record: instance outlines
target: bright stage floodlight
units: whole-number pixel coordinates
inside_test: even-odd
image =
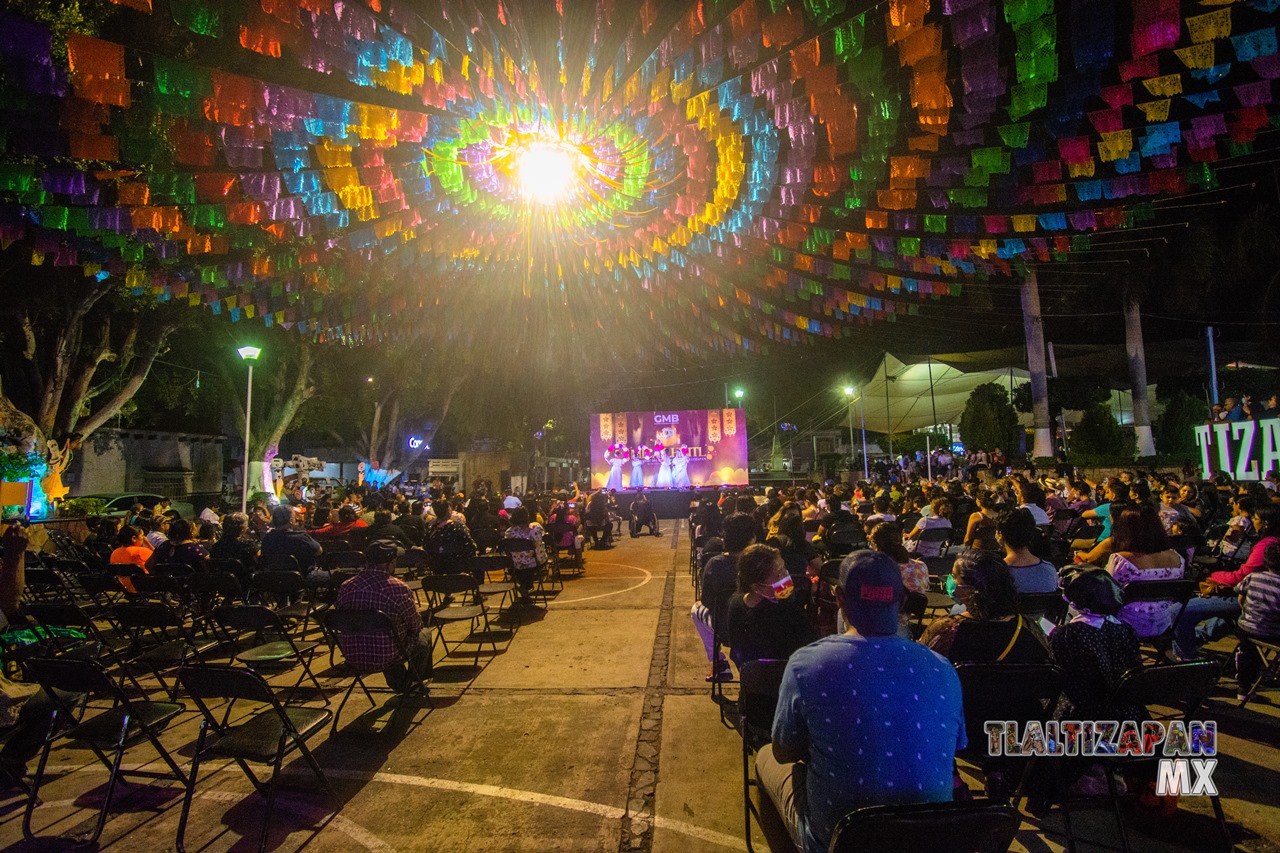
[[[517,153],[516,169],[522,193],[527,200],[546,205],[552,205],[568,197],[578,184],[582,153],[574,147],[565,143],[550,141],[534,141]]]
[[[844,395],[851,397],[855,394],[855,388],[852,386],[846,386],[844,389]]]
[[[244,346],[237,349],[237,352],[241,358],[247,361],[257,360],[261,352],[260,348],[252,346]]]

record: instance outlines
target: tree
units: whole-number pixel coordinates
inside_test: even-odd
[[[1134,437],[1117,422],[1107,404],[1098,403],[1086,410],[1081,420],[1072,431],[1071,438],[1074,457],[1083,461],[1090,459],[1104,460],[1133,459],[1135,447]]]
[[[1167,397],[1164,411],[1156,421],[1155,428],[1157,444],[1161,449],[1162,455],[1194,459],[1199,455],[1194,435],[1194,427],[1205,422],[1209,414],[1208,408],[1204,401],[1178,390]]]
[[[102,274],[87,275],[84,268],[49,268],[26,265],[29,258],[15,247],[4,253],[13,263],[0,278],[0,286],[11,293],[0,316],[0,353],[0,430],[7,444],[49,454],[48,470],[40,484],[48,498],[56,500],[67,494],[60,477],[81,441],[119,414],[139,390],[178,323],[177,309],[155,306],[128,294],[119,280]]]
[[[1016,413],[1010,403],[1007,391],[997,383],[988,383],[978,386],[971,392],[960,419],[960,438],[969,448],[1017,448],[1019,426]]]
[[[250,488],[255,491],[260,483],[265,491],[272,491],[270,472],[271,461],[278,455],[280,441],[293,425],[303,405],[317,393],[317,386],[313,380],[314,344],[282,328],[261,337],[262,354],[254,366],[248,454]],[[233,417],[237,431],[243,440],[245,433],[244,391],[246,379],[243,367],[237,360],[227,357],[216,362],[229,399],[234,400]],[[234,349],[228,343],[227,351]]]

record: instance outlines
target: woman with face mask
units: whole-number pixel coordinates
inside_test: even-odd
[[[794,585],[778,549],[765,545],[753,545],[746,548],[738,559],[737,594],[731,599],[727,616],[727,636],[731,659],[739,668],[748,661],[766,659],[785,660],[797,649],[818,639],[804,611],[793,596]]]

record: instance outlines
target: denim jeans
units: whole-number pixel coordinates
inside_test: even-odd
[[[1181,660],[1194,660],[1200,658],[1200,649],[1203,644],[1228,634],[1241,611],[1236,595],[1220,596],[1196,597],[1189,600],[1183,613],[1177,617],[1177,626],[1174,639],[1174,652]]]

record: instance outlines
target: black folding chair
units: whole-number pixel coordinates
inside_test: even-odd
[[[197,642],[187,622],[173,607],[160,602],[134,601],[118,603],[112,610],[113,617],[128,637],[130,644],[122,662],[122,668],[126,669],[138,663],[150,672],[172,699],[176,699],[177,684],[176,679],[171,689],[167,686],[162,673],[168,670],[180,668],[193,656],[197,659],[217,646],[216,642]]]
[[[185,785],[188,779],[159,739],[159,732],[185,709],[183,705],[170,701],[142,701],[129,698],[97,661],[63,658],[34,658],[28,662],[29,671],[55,703],[23,816],[22,831],[26,840],[33,840],[31,821],[53,744],[61,737],[87,745],[110,773],[95,827],[90,837],[81,839],[82,843],[94,844],[100,836],[106,822],[117,780],[121,777],[156,779],[176,778]],[[120,767],[126,749],[143,738],[147,739],[169,767],[169,771],[125,770]],[[91,708],[87,703],[95,697],[109,699],[113,705],[108,709]]]
[[[469,622],[469,637],[475,634],[480,625],[496,655],[498,650],[489,625],[487,609],[479,595],[479,585],[474,577],[468,574],[429,575],[422,579],[422,588],[428,599],[428,610],[431,624],[447,656],[454,653],[444,636],[444,625]],[[482,640],[476,644],[475,665],[479,666],[481,650],[484,644]],[[445,601],[449,596],[462,596],[462,600],[455,603]],[[462,641],[454,644],[455,650]]]
[[[514,576],[514,567],[517,554],[536,555],[537,544],[531,540],[504,538],[499,546],[510,562],[508,570]],[[539,595],[548,595],[545,583],[545,574],[539,566],[536,576],[536,580]],[[558,583],[562,590],[564,581],[554,574],[551,579],[552,588]]]
[[[751,787],[759,787],[751,770],[750,756],[770,742],[773,721],[786,661],[780,660],[757,660],[744,663],[740,671],[740,688],[738,700],[739,730],[741,737],[744,828],[748,853],[754,853],[751,826],[752,815],[759,823],[760,813],[751,798]],[[766,796],[762,790],[759,796]]]
[[[863,527],[859,524],[850,524],[836,527],[829,531],[824,539],[828,552],[834,557],[842,557],[856,550],[866,547],[867,541]]]
[[[1185,724],[1191,722],[1217,683],[1220,673],[1218,663],[1211,661],[1196,661],[1185,663],[1132,668],[1122,676],[1111,697],[1108,707],[1135,706],[1147,709],[1147,719],[1160,721],[1179,719]],[[1128,853],[1130,849],[1118,792],[1112,772],[1106,772],[1108,791],[1123,850]],[[1234,847],[1219,796],[1215,794],[1209,795],[1225,851],[1232,851]],[[1109,755],[1098,757],[1108,765],[1130,766],[1157,761],[1157,757]],[[1174,713],[1161,716],[1156,714],[1152,707],[1171,708]]]
[[[496,554],[482,554],[472,557],[470,564],[470,571],[477,579],[480,595],[485,597],[497,596],[499,610],[514,596],[516,585],[513,578],[511,557],[507,552]],[[496,572],[501,574],[501,580],[490,580],[489,575]]]
[[[125,660],[123,653],[126,646],[106,635],[87,611],[78,603],[42,602],[31,602],[23,605],[23,610],[45,630],[47,641],[35,645],[48,651],[44,654],[26,654],[25,657],[54,657],[68,654],[84,659],[100,659],[110,666],[119,666],[123,674],[142,695],[146,692],[133,674],[123,665]],[[78,641],[73,638],[54,636],[52,629],[56,627],[73,629],[85,633],[85,640]]]
[[[926,850],[936,853],[1005,853],[1013,843],[1020,821],[1019,813],[1011,805],[976,800],[968,802],[950,802],[889,806],[875,806],[859,809],[843,817],[833,831],[828,853],[915,853]]]
[[[194,700],[203,718],[188,780],[184,779],[185,792],[176,841],[177,851],[185,851],[184,836],[201,762],[210,758],[227,758],[236,762],[267,802],[258,848],[260,852],[266,850],[279,774],[285,757],[296,751],[301,754],[331,800],[335,811],[341,811],[342,804],[320,766],[306,745],[306,741],[322,729],[333,714],[326,708],[282,706],[265,680],[252,670],[226,665],[198,665],[184,668],[179,677],[183,687]],[[265,707],[245,722],[234,725],[228,724],[234,704],[241,700]],[[249,762],[271,765],[271,777],[264,782],[250,769]],[[228,704],[220,719],[209,706],[208,700],[228,699]]]
[[[1067,611],[1066,603],[1061,594],[1056,592],[1045,593],[1017,593],[1017,612],[1022,615],[1033,618],[1045,618],[1055,625],[1059,625],[1064,622]]]
[[[1125,604],[1137,602],[1168,602],[1177,609],[1177,613],[1166,630],[1161,635],[1139,638],[1145,643],[1150,643],[1158,650],[1169,643],[1175,634],[1188,601],[1198,595],[1198,585],[1195,581],[1184,579],[1165,580],[1133,581],[1124,585],[1122,590]],[[1157,653],[1156,660],[1160,659]]]
[[[393,644],[399,655],[409,666],[409,676],[421,684],[429,676],[416,668],[412,652],[398,636],[391,618],[382,611],[329,609],[320,618],[327,634],[344,655],[344,664],[353,674],[352,682],[345,692],[333,717],[333,731],[337,731],[340,715],[356,686],[361,688],[373,707],[377,707],[377,703],[372,694],[373,690],[364,682],[364,676],[383,671],[379,668],[361,667],[348,653],[357,644],[367,645],[373,642],[387,642]],[[389,685],[386,689],[374,688],[384,692],[395,692]],[[422,690],[420,695],[426,696],[426,691]]]
[[[1033,758],[993,757],[988,754],[988,735],[983,727],[986,721],[995,720],[1023,723],[1051,719],[1062,690],[1063,672],[1052,664],[981,663],[960,665],[955,668],[960,681],[968,746],[956,756],[979,768],[986,778],[987,795],[994,801],[1003,802],[1019,796],[1030,773]],[[1017,782],[1011,786],[997,780],[997,776],[1017,776]],[[1064,820],[1070,837],[1070,817],[1064,808]]]
[[[1236,705],[1242,708],[1255,697],[1257,693],[1268,679],[1280,676],[1280,642],[1249,635],[1247,639],[1252,645],[1261,659],[1261,664],[1258,677],[1252,685],[1248,685],[1245,693],[1241,694]]]
[[[251,666],[278,666],[285,669],[299,664],[303,670],[289,692],[290,699],[306,677],[310,679],[327,705],[328,700],[311,667],[311,661],[320,643],[297,643],[277,613],[262,605],[242,605],[222,605],[211,612],[212,620],[222,634],[235,661]],[[245,635],[251,637],[253,645],[246,649],[241,649]]]
[[[307,598],[307,585],[301,573],[296,570],[283,570],[263,569],[253,574],[250,584],[251,597],[258,603],[274,603],[273,609],[284,619],[291,622],[301,622],[301,636],[306,634],[312,611],[311,605]]]
[[[938,557],[945,557],[947,553],[951,539],[957,532],[950,527],[930,527],[921,531],[916,542],[921,543],[936,544],[938,548]]]

